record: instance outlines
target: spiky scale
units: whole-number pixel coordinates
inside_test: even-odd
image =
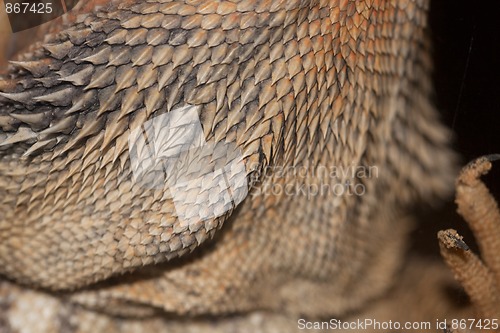
[[[144,45],[144,46],[134,48],[132,52],[132,56],[131,58],[132,62],[132,66],[141,66],[151,61],[152,55],[154,50],[153,46],[148,45]]]
[[[48,73],[50,69],[49,65],[51,61],[50,59],[40,59],[42,60],[30,61],[9,61],[9,65],[10,64],[18,68],[21,68],[28,71],[35,77],[40,77]]]
[[[159,90],[157,86],[154,86],[146,90],[145,100],[145,104],[146,112],[148,118],[153,112],[160,109],[164,102],[165,96],[164,90]]]
[[[227,101],[229,108],[231,108],[234,101],[240,96],[241,92],[241,86],[239,82],[240,81],[236,81],[234,82],[228,86],[226,95]]]
[[[186,102],[194,105],[203,104],[207,103],[211,101],[215,98],[214,93],[214,89],[216,85],[212,83],[213,84],[208,84],[204,85],[201,87],[194,89],[191,90],[186,97]]]
[[[97,134],[89,138],[86,143],[82,156],[83,163],[82,164],[82,171],[88,168],[90,164],[94,162],[89,162],[89,155],[95,153],[95,151],[98,151],[98,146],[99,148],[102,143],[102,142],[104,135],[104,131],[99,131]]]
[[[256,98],[259,92],[259,86],[257,86],[253,84],[253,80],[249,79],[243,83],[243,85],[241,97],[241,105],[243,106],[252,101]]]
[[[196,28],[199,28],[203,19],[203,15],[196,14],[185,18],[182,20],[180,28],[184,30],[192,30]]]
[[[116,108],[120,103],[121,97],[123,96],[123,92],[121,91],[117,93],[115,92],[116,87],[110,86],[103,89],[100,89],[98,93],[99,109],[96,115],[100,116],[106,112],[116,110]]]
[[[88,85],[84,88],[84,92],[85,91],[96,88],[103,88],[109,86],[115,82],[115,77],[117,77],[117,71],[115,66],[107,67],[101,66],[96,68],[92,76]]]
[[[173,70],[173,64],[170,63],[166,65],[161,67],[159,71],[158,82],[159,89],[163,89],[169,85],[177,78],[178,72]]]
[[[72,137],[70,141],[65,145],[63,152],[73,149],[79,145],[81,141],[88,137],[92,137],[94,136],[103,129],[106,123],[106,117],[101,116],[96,119],[89,118],[84,126],[78,131],[76,135]]]
[[[208,37],[208,32],[204,30],[200,29],[199,29],[192,31],[187,39],[186,44],[191,48],[193,48],[201,46],[206,43]]]
[[[166,30],[172,31],[171,30],[179,28],[181,24],[181,17],[180,17],[176,15],[167,15],[162,23],[161,27]]]
[[[38,141],[32,145],[29,149],[24,152],[23,157],[28,157],[42,150],[49,150],[53,148],[57,143],[57,139],[53,138],[54,139],[49,139],[41,141]]]
[[[120,66],[128,63],[131,61],[132,53],[132,48],[129,46],[120,46],[116,48],[115,48],[114,52],[110,57],[108,62],[106,66],[108,67],[111,66],[119,67]]]
[[[148,30],[144,28],[139,28],[128,32],[125,39],[125,45],[132,46],[134,46],[146,43],[147,33],[148,35]]]
[[[172,56],[174,52],[174,48],[168,45],[160,45],[162,46],[155,47],[153,51],[152,58],[152,63],[157,67],[164,65],[170,62],[172,58]]]
[[[272,75],[272,68],[270,64],[269,64],[267,60],[264,60],[259,62],[256,66],[255,73],[255,79],[254,84],[256,85],[268,78]]]
[[[0,97],[24,104],[25,105],[33,105],[33,98],[42,93],[45,90],[39,89],[37,90],[29,90],[17,93],[12,93],[0,92]]]
[[[275,87],[268,85],[266,85],[259,94],[258,98],[259,100],[259,109],[263,107],[268,103],[276,96],[276,92]]]
[[[109,36],[109,37],[104,40],[107,43],[113,45],[122,45],[125,43],[127,34],[128,34],[128,30],[126,29],[115,29]]]
[[[137,86],[139,92],[151,86],[157,81],[158,72],[151,63],[147,65],[143,66],[142,65],[138,72],[137,82]]]
[[[115,143],[115,144],[112,162],[113,164],[129,149],[128,142],[128,135],[124,134],[121,135],[116,138]],[[123,171],[123,166],[122,169]]]
[[[145,15],[142,20],[141,22],[141,26],[145,28],[151,29],[152,28],[156,28],[160,27],[164,19],[165,15],[161,13],[152,13],[154,14]]]
[[[189,33],[190,32],[186,31],[175,29],[177,30],[171,30],[170,35],[168,42],[168,44],[174,46],[178,46],[185,45],[187,40],[187,37]]]
[[[95,103],[97,100],[97,94],[96,90],[90,90],[72,100],[72,107],[66,111],[66,115],[69,115],[73,113],[80,112],[85,110]]]
[[[138,15],[133,15],[135,16],[132,16],[128,19],[122,22],[121,25],[124,28],[128,30],[138,28],[140,27],[142,21],[142,17]]]
[[[114,115],[109,117],[107,121],[104,133],[104,137],[99,151],[103,152],[109,148],[115,138],[122,134],[123,132],[127,130],[129,121],[127,117],[125,117],[118,119],[118,115]]]
[[[178,104],[180,102],[181,94],[181,83],[177,82],[177,83],[173,85],[169,88],[166,100],[166,106],[168,111],[171,111],[173,106]]]
[[[273,85],[279,80],[283,78],[284,78],[287,73],[287,68],[286,64],[284,60],[280,59],[275,62],[272,68],[271,75],[271,84],[273,84]]]
[[[156,46],[165,45],[169,38],[170,34],[168,30],[160,28],[156,28],[158,29],[150,29],[148,32],[146,39],[147,44],[152,46]]]
[[[36,138],[37,134],[30,128],[26,127],[20,127],[14,135],[8,136],[6,140],[0,142],[0,148],[1,146],[10,145],[16,143],[28,141]]]
[[[246,62],[242,65],[240,67],[240,72],[239,79],[241,83],[245,81],[248,78],[254,75],[255,67],[255,63],[256,63],[254,59],[250,59],[250,60]]]
[[[207,83],[213,83],[218,81],[222,79],[227,77],[229,72],[230,72],[230,68],[228,65],[222,64],[224,65],[219,65],[214,68],[212,76],[208,79]]]
[[[261,139],[262,151],[267,161],[272,161],[273,159],[273,153],[274,153],[272,149],[273,145],[273,139],[274,135],[271,133],[264,135]]]
[[[188,47],[187,45],[183,45],[183,46],[178,47],[172,56],[172,60],[173,66],[174,69],[190,61],[192,58],[194,51],[193,49]]]
[[[116,121],[119,121],[126,116],[131,113],[135,111],[143,104],[144,100],[144,94],[142,91],[138,91],[138,86],[133,86],[135,87],[128,88],[125,92],[122,102],[120,113]]]
[[[67,56],[69,51],[74,47],[73,43],[72,44],[70,40],[68,40],[62,43],[52,44],[47,44],[43,46],[51,55],[52,57],[60,60]]]
[[[248,61],[251,60],[255,62],[255,59],[251,58],[252,54],[255,53],[255,47],[254,49],[253,45],[247,44],[245,45],[243,45],[240,49],[238,60],[238,63],[239,65]]]
[[[93,64],[94,65],[99,65],[107,63],[109,58],[111,54],[112,49],[111,46],[107,45],[103,47],[102,47],[96,52],[93,53],[89,56],[80,59],[80,61],[89,62]]]
[[[212,63],[209,61],[205,62],[199,66],[197,73],[196,82],[197,86],[207,83],[208,80],[212,74],[213,70]]]
[[[115,78],[116,85],[115,89],[115,93],[119,92],[122,90],[130,87],[136,83],[137,75],[137,68],[133,67],[131,68],[126,66],[122,66],[117,69],[117,70]]]
[[[46,129],[40,132],[39,135],[58,134],[62,133],[63,134],[69,134],[75,127],[76,122],[77,120],[77,116],[68,116],[59,121],[54,124],[52,124]]]
[[[209,59],[209,58],[211,54],[211,50],[207,45],[203,45],[203,46],[197,48],[196,51],[193,56],[193,66],[195,66],[204,62]]]
[[[226,19],[222,21],[221,26],[221,30],[226,31],[230,31],[238,28],[240,20],[239,18],[239,14],[235,13],[231,13],[224,18]]]

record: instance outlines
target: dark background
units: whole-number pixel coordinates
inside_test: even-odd
[[[435,72],[434,79],[436,92],[435,101],[445,121],[455,132],[455,146],[463,156],[464,162],[484,154],[500,153],[500,8],[499,1],[441,0],[431,0],[430,26],[433,39]],[[496,181],[488,182],[497,194],[500,187],[500,178],[496,176]],[[500,169],[500,163],[496,163],[496,169]]]
[[[433,44],[435,97],[434,101],[440,111],[443,121],[454,131],[454,148],[461,156],[461,166],[477,157],[487,154],[500,153],[500,1],[442,0],[431,0],[431,10],[429,20]],[[460,232],[468,244],[475,248],[473,238],[465,223],[457,214],[455,205],[451,199],[437,212],[425,212],[423,218],[428,223],[423,223],[415,233],[415,247],[423,254],[435,256],[439,253],[436,238],[437,230],[453,228]],[[499,202],[500,200],[500,161],[493,164],[493,170],[483,179]],[[422,239],[429,240],[419,244]]]

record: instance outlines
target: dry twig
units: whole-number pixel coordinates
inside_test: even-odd
[[[496,202],[485,185],[479,178],[490,170],[492,161],[500,159],[500,155],[489,155],[477,159],[464,167],[456,183],[456,201],[459,213],[466,221],[476,237],[481,253],[481,258],[477,257],[468,247],[459,234],[453,229],[438,232],[441,255],[454,274],[456,279],[461,283],[475,307],[479,317],[491,319],[500,317],[500,212]]]

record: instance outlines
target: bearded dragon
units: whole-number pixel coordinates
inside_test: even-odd
[[[185,329],[205,315],[212,318],[255,313],[280,313],[290,318],[340,316],[354,312],[387,291],[404,255],[405,239],[413,221],[407,210],[418,200],[430,201],[447,195],[453,186],[455,158],[448,146],[449,131],[442,126],[429,98],[432,90],[426,0],[395,0],[189,1],[143,0],[111,3],[81,15],[17,56],[0,82],[0,273],[4,280],[3,294],[15,289],[21,293],[15,302],[7,301],[5,329],[15,331],[19,322],[15,315],[26,303],[38,312],[35,299],[50,299],[53,327],[38,325],[37,332],[88,331],[102,324],[124,332],[153,327],[157,330]],[[64,309],[60,302],[83,305],[93,311]],[[247,326],[225,327],[231,332],[259,326],[251,319]],[[217,319],[212,319],[197,329],[206,332]],[[156,316],[149,320],[119,319],[111,315],[136,318]],[[41,289],[22,294],[22,288]],[[311,191],[326,187],[326,194]],[[227,187],[217,187],[223,179]],[[378,170],[369,174],[358,171]]]

